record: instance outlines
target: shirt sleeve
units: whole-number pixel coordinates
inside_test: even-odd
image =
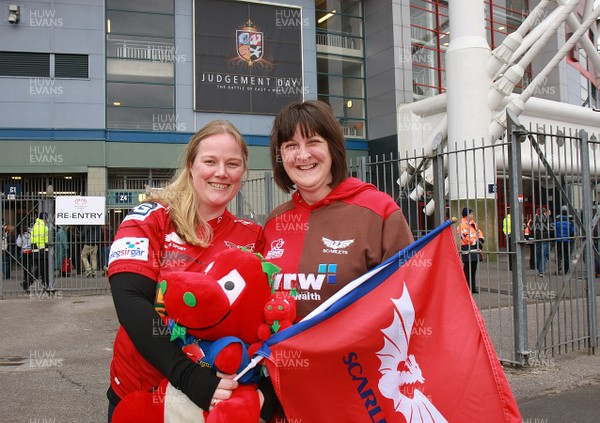
[[[409,245],[414,242],[414,238],[403,213],[400,209],[390,214],[384,221],[382,232],[382,241],[383,261],[397,253]]]
[[[109,253],[109,264],[108,273],[109,277],[119,272],[129,272],[142,275],[156,281],[160,270],[158,265],[164,240],[167,217],[165,207],[157,203],[145,203],[136,207],[128,214],[119,227]]]

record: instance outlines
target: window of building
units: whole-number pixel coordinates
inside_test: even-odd
[[[57,78],[78,78],[87,79],[89,76],[89,62],[88,55],[74,54],[55,54],[55,63],[54,61],[55,71],[54,76]]]
[[[177,58],[176,48],[174,44],[174,1],[154,0],[146,1],[138,0],[123,2],[115,0],[107,0],[106,20],[107,110],[107,128],[161,131],[178,131],[175,113],[175,88],[174,65]]]
[[[88,55],[74,54],[15,52],[0,52],[0,76],[26,77],[49,78],[80,78],[85,79],[89,78]]]
[[[404,55],[412,63],[413,85],[413,100],[418,100],[445,92],[445,54],[450,42],[448,10],[448,0],[410,0],[411,31],[412,39],[410,51],[406,51]],[[528,0],[487,0],[485,4],[486,22],[488,43],[492,49],[501,44],[508,34],[514,32],[525,18],[529,12]],[[520,92],[531,77],[531,70],[527,69],[522,84],[517,85],[514,92]]]
[[[363,6],[362,1],[316,0],[316,7],[317,69],[318,98],[330,105],[341,123],[347,138],[366,138],[366,116],[364,56],[363,17]]]

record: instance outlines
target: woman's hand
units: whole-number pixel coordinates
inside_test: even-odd
[[[236,374],[229,375],[217,372],[217,376],[221,379],[214,393],[210,403],[209,412],[215,407],[218,402],[223,401],[229,399],[232,395],[233,391],[239,386],[238,382],[233,380]]]

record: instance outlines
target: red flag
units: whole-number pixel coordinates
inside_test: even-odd
[[[521,422],[521,416],[483,322],[466,284],[450,223],[446,222],[432,233],[416,242],[360,280],[358,286],[338,299],[324,311],[274,336],[265,343],[259,353],[266,356],[268,369],[288,420],[305,423],[340,422],[459,422],[474,421],[497,422]]]

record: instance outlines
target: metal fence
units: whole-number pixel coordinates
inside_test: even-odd
[[[376,186],[393,197],[402,208],[415,237],[419,238],[450,217],[460,217],[462,208],[470,207],[486,238],[477,273],[478,293],[472,295],[481,312],[501,361],[522,364],[547,363],[548,356],[569,351],[587,349],[593,352],[598,343],[597,277],[600,273],[598,195],[600,191],[600,170],[598,140],[588,140],[586,133],[547,128],[526,130],[509,120],[510,129],[504,137],[491,146],[476,141],[445,145],[438,141],[429,152],[405,152],[399,156],[360,158],[350,161],[351,174]],[[2,217],[11,230],[5,255],[11,264],[10,277],[0,278],[0,297],[29,295],[39,297],[47,296],[37,280],[29,294],[25,294],[21,284],[28,271],[16,242],[16,236],[33,222],[37,212],[53,208],[53,196],[46,195],[36,197],[19,196],[2,200]],[[111,230],[98,250],[96,277],[86,277],[81,258],[81,227],[68,227],[67,232],[72,267],[69,272],[61,269],[62,257],[57,255],[51,262],[53,285],[59,295],[109,292],[105,270],[107,251],[111,241]],[[241,191],[230,205],[231,211],[238,216],[263,223],[272,209],[290,198],[274,185],[271,171],[260,175],[255,172],[253,177],[245,181]],[[536,237],[532,227],[537,214],[547,211],[552,228],[564,205],[576,230],[567,250],[568,257],[563,257],[563,248],[553,229],[543,237]],[[108,211],[108,228],[116,229],[128,210],[111,205]],[[547,246],[548,252],[544,273],[540,274],[536,265]],[[504,233],[503,221],[511,213],[510,237]],[[29,276],[38,276],[34,267]],[[571,265],[563,272],[566,260]],[[59,230],[50,224],[53,233]]]
[[[373,183],[394,197],[402,207],[416,238],[426,233],[449,217],[461,218],[461,210],[466,207],[471,209],[486,238],[477,273],[479,292],[473,295],[485,321],[493,343],[501,361],[522,364],[549,364],[548,357],[569,351],[587,349],[592,352],[598,344],[597,278],[600,274],[600,243],[598,195],[600,191],[600,150],[596,139],[589,140],[585,131],[569,131],[563,128],[523,128],[509,118],[510,129],[504,137],[492,145],[474,141],[445,145],[438,141],[430,153],[406,152],[397,160],[359,160],[353,168],[358,177]],[[576,232],[565,245],[556,226],[557,219],[564,212],[567,220],[573,224]],[[537,233],[534,229],[542,214],[547,216],[548,230]]]

